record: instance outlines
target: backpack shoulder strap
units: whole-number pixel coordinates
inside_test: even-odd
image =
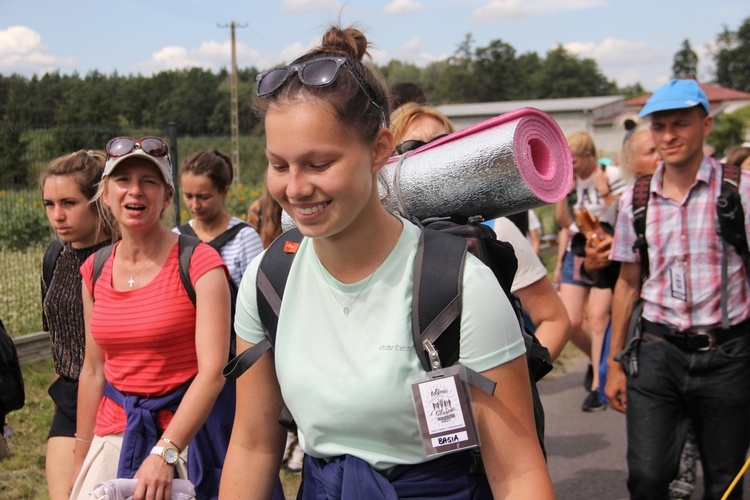
[[[722,163],[722,184],[720,194],[717,200],[717,212],[719,224],[719,229],[725,241],[733,245],[747,266],[750,251],[745,231],[745,220],[741,197],[739,193],[739,186],[741,178],[741,169],[735,165]]]
[[[429,341],[438,352],[441,366],[446,367],[457,363],[459,358],[462,280],[465,258],[468,246],[464,238],[428,228],[424,228],[421,232],[414,263],[414,278],[412,304],[412,326],[415,349],[425,371],[431,371],[433,367],[425,350],[424,342]]]
[[[640,252],[641,270],[641,281],[643,282],[649,277],[649,268],[648,245],[645,234],[646,230],[646,220],[648,203],[650,196],[650,188],[652,175],[648,174],[637,178],[634,188],[632,204],[633,206],[633,223],[636,235],[636,240],[633,246],[633,250]]]
[[[262,258],[256,278],[256,294],[258,313],[265,332],[265,339],[237,356],[226,365],[223,372],[225,377],[236,379],[255,363],[263,354],[274,346],[277,330],[279,313],[285,287],[296,252],[303,237],[299,229],[295,228],[280,235],[268,248]]]
[[[178,226],[179,233],[197,238],[197,235],[190,224],[188,223]]]
[[[93,296],[93,292],[95,289],[96,282],[100,276],[102,272],[104,265],[111,254],[115,245],[113,244],[104,247],[96,251],[94,255],[94,259],[92,273],[92,298]]]
[[[181,233],[178,240],[179,264],[180,279],[190,299],[194,306],[196,305],[196,293],[191,281],[189,272],[191,259],[196,247],[201,241],[196,237]]]
[[[54,272],[56,262],[64,247],[63,243],[58,238],[52,240],[46,250],[43,258],[42,269],[42,277],[44,284],[42,291],[42,297],[44,300],[45,291],[49,288]]]
[[[54,273],[56,262],[63,249],[63,243],[58,239],[56,238],[51,241],[46,250],[43,258],[42,267],[42,275],[41,292],[42,304],[43,304],[48,290],[49,290]],[[48,326],[46,316],[46,314],[42,314],[43,330],[48,331]]]
[[[246,227],[251,227],[249,224],[242,222],[228,229],[208,243],[211,246],[218,251],[228,242],[235,238],[235,237],[240,231]]]

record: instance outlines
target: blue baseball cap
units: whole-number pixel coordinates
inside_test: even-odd
[[[673,79],[667,84],[661,87],[650,97],[641,111],[639,112],[638,117],[642,118],[655,112],[688,108],[700,105],[705,109],[707,113],[710,113],[710,108],[707,96],[695,80],[691,79]]]

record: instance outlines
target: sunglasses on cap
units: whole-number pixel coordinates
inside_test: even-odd
[[[137,140],[126,136],[120,136],[112,139],[107,143],[106,152],[109,157],[121,157],[131,153],[137,149],[141,150],[149,156],[158,157],[163,157],[168,155],[168,145],[161,139],[157,137],[151,136],[144,137]]]
[[[449,135],[447,133],[436,136],[429,141],[425,142],[420,140],[408,140],[401,143],[395,146],[394,150],[398,155],[402,155],[408,152],[419,148],[434,141]]]
[[[342,67],[346,68],[357,82],[361,89],[370,101],[380,112],[384,128],[386,125],[385,114],[382,107],[377,101],[374,91],[354,65],[346,57],[336,56],[327,56],[309,60],[301,63],[277,67],[260,74],[256,77],[256,93],[258,97],[265,98],[277,92],[292,75],[296,73],[299,79],[307,87],[325,87],[335,82]]]

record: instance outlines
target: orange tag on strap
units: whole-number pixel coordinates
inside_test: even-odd
[[[286,253],[291,254],[296,254],[297,251],[300,245],[300,243],[291,241],[287,241],[284,245],[283,251]]]

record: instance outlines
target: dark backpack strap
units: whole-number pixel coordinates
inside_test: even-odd
[[[179,233],[197,238],[197,235],[190,224],[188,223],[178,226]]]
[[[218,251],[228,242],[235,238],[235,237],[240,231],[246,227],[251,227],[249,224],[242,222],[228,229],[208,243],[211,246]]]
[[[648,245],[645,234],[646,230],[646,221],[648,202],[650,195],[650,187],[652,175],[648,174],[637,178],[634,188],[632,204],[633,208],[633,223],[636,235],[636,240],[633,246],[633,251],[638,251],[640,255],[641,269],[641,282],[644,283],[649,276],[649,268]]]
[[[740,195],[738,190],[741,177],[741,169],[735,165],[727,164],[722,164],[722,182],[721,191],[717,201],[717,212],[720,232],[725,241],[733,246],[746,264],[750,255],[745,229],[745,218]]]
[[[196,305],[196,293],[191,281],[189,272],[191,259],[196,247],[200,242],[198,238],[181,233],[178,240],[179,264],[180,279],[190,299],[194,306]]]
[[[95,285],[102,272],[104,265],[111,254],[115,245],[113,244],[104,247],[96,251],[94,255],[94,259],[92,271],[92,298],[94,297]]]
[[[414,262],[412,309],[412,325],[415,348],[423,368],[428,372],[433,369],[423,346],[424,340],[430,340],[439,354],[441,366],[446,367],[457,363],[459,359],[462,279],[464,263],[468,245],[465,239],[432,229],[422,229]]]
[[[263,256],[257,274],[256,283],[257,306],[260,319],[265,331],[265,339],[232,359],[225,367],[223,373],[225,377],[235,379],[239,377],[257,361],[263,354],[274,346],[277,330],[279,313],[284,290],[297,249],[302,239],[302,234],[295,228],[280,235],[268,248]]]
[[[45,252],[43,259],[42,272],[42,276],[44,283],[44,287],[42,291],[42,297],[44,300],[45,290],[49,289],[54,272],[56,262],[64,247],[62,241],[58,239],[54,239],[50,243]]]
[[[54,273],[56,262],[64,247],[63,243],[57,238],[50,242],[44,254],[42,266],[42,284],[41,289],[42,303],[43,305],[46,293],[50,286]],[[45,316],[43,313],[43,330],[47,332],[48,328]]]

